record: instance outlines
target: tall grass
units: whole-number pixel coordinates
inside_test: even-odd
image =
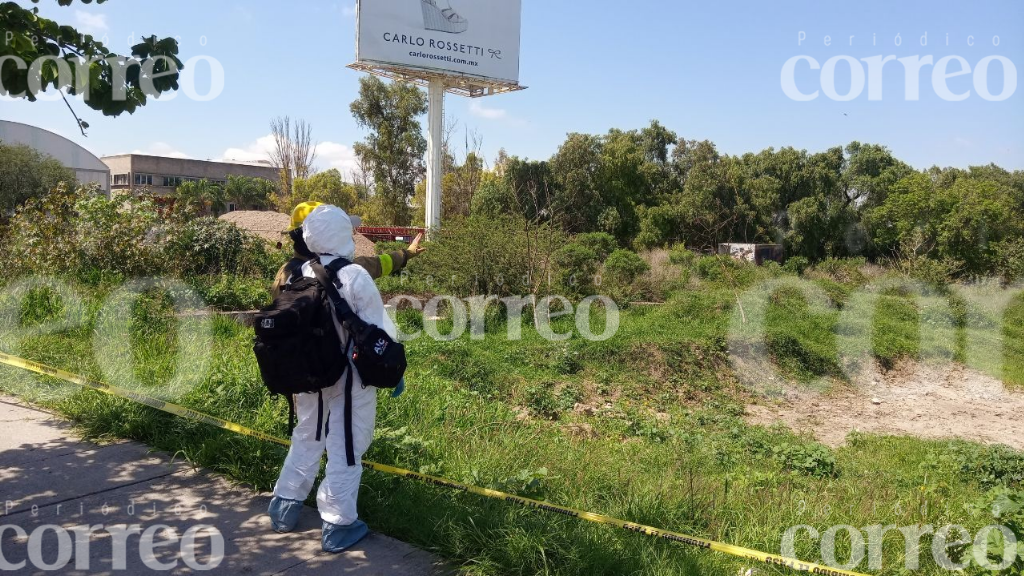
[[[522,341],[508,341],[501,313],[489,314],[484,341],[463,337],[449,343],[423,338],[407,343],[410,356],[409,388],[404,397],[380,401],[377,434],[367,459],[776,553],[789,526],[877,525],[961,524],[975,531],[993,520],[979,503],[993,486],[1021,487],[1024,464],[1013,451],[990,451],[969,443],[854,434],[842,448],[831,449],[781,427],[748,426],[742,415],[752,392],[740,386],[726,355],[726,340],[738,292],[779,271],[744,270],[716,278],[718,265],[691,270],[696,286],[673,291],[664,306],[625,309],[616,338],[593,343],[576,336],[564,342],[547,342],[525,321]],[[439,488],[368,472],[360,496],[361,514],[373,528],[442,554],[468,574],[735,574],[753,563]],[[265,491],[272,486],[285,453],[280,447],[165,415],[137,405],[0,368],[0,388],[26,393],[75,419],[90,436],[137,439]],[[252,331],[223,318],[212,319],[211,364],[193,389],[175,399],[187,406],[273,434],[286,435],[286,403],[267,396],[251,353]],[[775,361],[788,373],[841,380],[834,328],[855,284],[833,281],[830,307],[810,306],[805,296],[780,288],[769,301],[765,331]],[[103,379],[91,342],[102,293],[86,297],[84,321],[68,330],[24,332],[25,327],[53,322],[66,311],[62,302],[39,294],[22,306],[5,343],[20,339],[19,354]],[[132,374],[140,387],[156,391],[168,378],[182,344],[165,299],[140,299],[127,326],[131,344]],[[918,328],[928,308],[904,293],[886,292],[869,323],[874,326],[873,342],[878,359],[913,357],[932,347]],[[885,540],[883,574],[901,574],[902,540]],[[816,562],[822,556],[815,542],[797,540],[797,555]],[[420,327],[423,318],[404,310],[397,319],[407,332]],[[1009,346],[1007,374],[1019,374],[1019,346]],[[946,574],[924,553],[921,574]],[[1019,322],[997,325],[1019,343]],[[569,333],[573,318],[558,318],[554,330]],[[782,569],[757,565],[761,574],[784,574]],[[596,313],[592,321],[599,332],[604,317]],[[1009,317],[1018,318],[1024,306],[1015,305]]]

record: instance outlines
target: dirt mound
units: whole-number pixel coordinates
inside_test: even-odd
[[[356,248],[355,253],[356,257],[372,257],[376,254],[375,249],[375,243],[357,232],[354,237]]]
[[[234,211],[220,216],[220,219],[232,223],[241,228],[259,236],[274,244],[288,240],[282,233],[290,227],[290,216],[282,213],[269,211]],[[354,237],[356,246],[356,257],[371,257],[375,255],[375,244],[363,235],[356,233]]]
[[[788,387],[780,400],[747,406],[747,420],[754,424],[768,425],[781,421],[797,431],[809,431],[821,442],[834,446],[841,445],[851,431],[899,435],[910,435],[930,439],[958,438],[991,444],[1000,443],[1024,451],[1024,437],[1021,433],[1020,415],[1024,413],[1024,393],[1006,390],[1001,381],[959,364],[936,365],[905,361],[888,372],[865,380],[860,388],[821,393]]]
[[[240,228],[255,234],[275,244],[286,238],[281,234],[290,226],[290,216],[282,213],[269,211],[234,211],[220,216],[221,220],[231,222]]]

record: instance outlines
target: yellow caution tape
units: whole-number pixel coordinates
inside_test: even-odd
[[[507,502],[517,503],[526,507],[623,529],[631,532],[710,550],[745,559],[814,574],[841,576],[867,576],[863,574],[781,556],[630,522],[604,515],[592,513],[480,487],[464,484],[441,478],[364,460],[362,464],[364,468],[384,473],[413,479],[433,485],[470,493]],[[235,423],[177,405],[93,380],[49,366],[0,352],[0,363],[52,377],[114,396],[124,398],[183,418],[217,427],[237,433],[290,447],[290,441],[266,434]]]

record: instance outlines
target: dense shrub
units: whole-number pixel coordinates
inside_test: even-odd
[[[268,283],[261,278],[242,277],[230,275],[206,276],[193,278],[191,284],[206,304],[220,310],[249,310],[258,309],[269,304],[270,295]]]
[[[62,184],[43,196],[29,200],[15,214],[11,221],[6,241],[8,249],[2,254],[4,268],[9,273],[72,274],[80,277],[93,276],[98,272],[129,276],[151,274],[159,261],[157,244],[151,231],[158,219],[154,204],[147,196],[118,196],[108,200],[99,190],[81,187],[76,189]]]
[[[421,278],[436,291],[461,296],[484,294],[500,296],[520,295],[546,291],[551,270],[551,254],[566,241],[564,235],[550,227],[529,225],[524,220],[509,217],[493,218],[470,217],[450,220],[443,229],[434,234],[427,250],[411,262],[409,270],[413,277]]]
[[[809,267],[810,263],[809,259],[803,256],[791,256],[784,262],[783,269],[788,272],[799,275],[803,274]]]
[[[695,252],[686,248],[684,244],[679,244],[671,248],[669,255],[669,259],[672,264],[683,266],[688,268],[692,266],[696,260],[698,256]]]
[[[375,245],[375,251],[377,255],[383,254],[396,251],[400,251],[408,248],[409,244],[405,242],[397,241],[387,241],[383,242],[377,242]]]
[[[629,285],[636,281],[638,277],[649,270],[648,264],[640,256],[633,252],[628,250],[620,249],[612,253],[605,262],[604,267],[604,276],[606,280],[621,285]]]
[[[567,295],[574,295],[578,296],[592,294],[595,288],[594,279],[600,265],[599,255],[593,250],[576,242],[572,242],[557,250],[552,257],[556,272],[555,282],[559,289]]]
[[[148,195],[119,195],[109,198],[97,190],[88,188],[72,189],[62,184],[47,194],[27,202],[12,218],[5,242],[9,248],[0,255],[0,262],[9,273],[69,274],[91,284],[108,279],[165,275],[193,276],[230,274],[270,279],[286,257],[283,251],[272,250],[266,242],[241,230],[232,224],[212,218],[164,218]]]
[[[813,275],[818,278],[826,278],[844,284],[863,284],[866,278],[861,269],[866,263],[865,258],[827,258],[814,266],[812,270]]]
[[[283,262],[270,258],[267,244],[259,238],[245,232],[233,224],[210,217],[205,217],[174,223],[166,229],[163,253],[169,271],[185,276],[213,274],[233,274],[247,276],[267,276],[269,269],[275,269]]]
[[[997,256],[996,272],[1004,282],[1009,283],[1024,281],[1024,239],[1019,239],[1009,240],[998,244],[995,249]]]
[[[27,200],[41,197],[61,183],[71,188],[76,185],[76,176],[74,171],[67,168],[54,158],[44,155],[29,146],[18,144],[5,144],[0,141],[0,222]]]
[[[603,261],[613,252],[618,248],[617,242],[612,235],[602,232],[593,232],[576,235],[573,239],[573,242],[590,249],[596,253],[599,260]]]

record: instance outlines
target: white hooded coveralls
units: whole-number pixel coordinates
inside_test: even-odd
[[[328,459],[325,479],[321,482],[317,495],[318,509],[323,520],[336,525],[349,525],[358,519],[356,505],[362,470],[361,458],[372,441],[376,413],[377,389],[371,386],[363,387],[359,374],[350,364],[353,375],[352,398],[352,429],[355,466],[348,466],[346,461],[344,416],[345,400],[345,375],[336,383],[318,393],[296,394],[295,399],[296,424],[291,439],[292,443],[274,490],[274,496],[303,502],[307,497],[319,472],[321,456],[326,448]],[[324,205],[315,209],[303,223],[303,237],[310,251],[317,254],[325,267],[339,257],[352,261],[355,248],[350,217],[336,206]],[[336,285],[341,295],[360,319],[383,328],[393,339],[398,335],[395,326],[385,311],[381,296],[372,278],[362,267],[352,264],[338,271]],[[343,346],[348,346],[349,334],[335,316],[335,324]],[[306,263],[302,268],[303,277],[315,278],[310,264]],[[322,429],[318,429],[322,396]]]

